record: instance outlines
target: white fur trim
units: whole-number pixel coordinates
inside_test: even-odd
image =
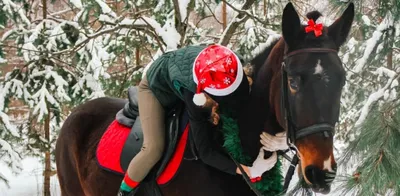
[[[198,106],[203,106],[206,102],[206,95],[205,97],[204,93],[197,93],[199,94],[195,94],[193,98],[193,102]]]
[[[233,51],[226,47],[221,45],[219,45],[219,46],[229,50],[232,51],[232,52],[236,58],[238,64],[237,71],[237,75],[234,82],[228,87],[224,89],[215,89],[206,87],[204,90],[205,91],[210,94],[216,96],[225,96],[230,94],[234,92],[240,85],[243,78],[243,67],[238,57]],[[195,66],[193,66],[193,68],[192,72],[193,78],[196,84],[198,84],[198,80],[196,75],[195,72]],[[196,61],[199,56],[201,52],[200,52],[198,56],[196,58],[194,62],[196,62]],[[204,50],[207,48],[203,49]]]

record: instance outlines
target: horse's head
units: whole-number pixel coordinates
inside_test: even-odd
[[[354,5],[351,3],[340,18],[328,27],[323,27],[322,35],[316,36],[313,31],[307,33],[304,25],[301,25],[299,17],[291,2],[284,9],[282,21],[282,28],[283,38],[286,42],[285,55],[281,72],[282,87],[281,92],[281,96],[274,101],[282,105],[280,113],[283,114],[279,121],[282,126],[287,128],[289,138],[292,143],[297,147],[301,165],[301,172],[307,184],[311,186],[315,192],[326,193],[330,191],[330,186],[336,174],[336,164],[333,152],[333,135],[335,125],[339,118],[340,100],[342,89],[345,82],[345,71],[339,58],[337,52],[346,39],[351,27],[354,15]],[[321,14],[318,12],[310,12],[307,17],[316,21]],[[287,125],[285,118],[288,118]]]

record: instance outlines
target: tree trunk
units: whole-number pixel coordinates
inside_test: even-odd
[[[48,110],[48,114],[45,120],[45,127],[44,125],[45,131],[45,139],[48,143],[47,148],[45,154],[45,162],[44,181],[44,196],[50,196],[50,177],[52,172],[51,171],[51,167],[50,148],[50,110]]]
[[[241,12],[235,17],[237,18],[232,20],[230,24],[227,24],[227,28],[224,30],[223,35],[218,43],[224,46],[228,45],[229,42],[234,33],[239,26],[241,24],[245,22],[248,18],[248,17],[245,13]],[[246,10],[248,9],[254,4],[255,0],[246,0],[246,1],[241,8],[241,10]]]
[[[263,16],[266,16],[267,9],[267,5],[265,4],[267,4],[267,0],[263,0]]]
[[[140,66],[140,52],[139,47],[136,47],[135,55],[136,59],[136,66]]]
[[[391,70],[393,70],[393,50],[394,40],[395,30],[396,29],[393,28],[389,29],[388,34],[388,42],[387,47],[388,45],[388,51],[389,49],[387,56],[387,68]]]
[[[46,146],[45,158],[45,162],[44,181],[44,185],[43,192],[44,196],[50,196],[50,180],[51,170],[50,147],[50,111],[48,108],[48,113],[46,118],[44,127],[45,129],[45,140],[48,142]],[[47,17],[47,0],[42,0],[43,10],[43,19],[46,19]],[[45,25],[42,29],[46,29]]]
[[[227,7],[225,2],[223,0],[222,5],[222,16],[223,30],[225,30],[227,25],[227,16],[226,9]]]

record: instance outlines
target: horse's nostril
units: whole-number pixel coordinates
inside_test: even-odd
[[[325,181],[326,175],[325,177],[325,172],[318,168],[318,167],[311,165],[312,166],[307,166],[305,169],[305,175],[308,180],[311,184],[323,184],[327,183]]]
[[[336,173],[337,169],[337,164],[333,164],[332,168],[334,172],[335,171]]]

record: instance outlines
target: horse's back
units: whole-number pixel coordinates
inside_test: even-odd
[[[91,173],[98,173],[92,170],[97,170],[95,157],[94,157],[97,145],[107,127],[115,118],[116,113],[121,109],[127,101],[122,99],[105,97],[93,99],[75,108],[64,122],[58,137],[56,145],[56,158],[57,172],[61,187],[62,196],[71,195],[91,195],[91,193],[86,190],[81,186],[91,178]]]
[[[84,139],[86,143],[90,142],[96,138],[101,139],[93,135],[102,135],[107,127],[115,118],[116,113],[121,109],[127,101],[122,99],[105,97],[101,98],[93,99],[75,108],[67,118],[64,122],[60,132],[58,140],[68,140],[71,142],[78,141]]]

